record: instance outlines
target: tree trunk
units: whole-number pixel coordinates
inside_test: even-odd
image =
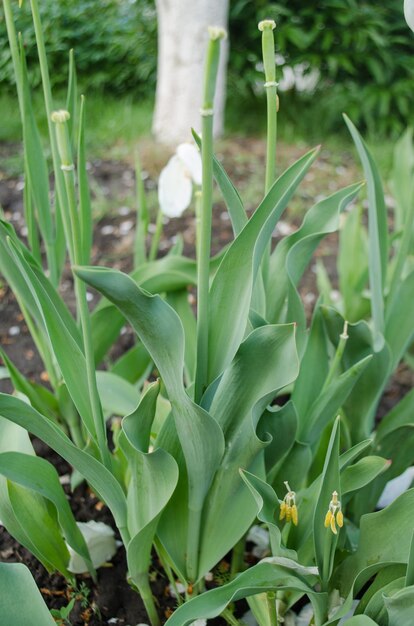
[[[229,0],[156,0],[158,19],[158,67],[155,112],[153,122],[153,131],[157,140],[165,144],[176,145],[191,138],[191,128],[200,131],[200,107],[202,101],[204,62],[208,38],[207,27],[211,25],[227,28]],[[214,131],[216,136],[221,134],[223,130],[225,95],[225,80],[228,51],[228,40],[222,42],[222,49],[214,110]]]

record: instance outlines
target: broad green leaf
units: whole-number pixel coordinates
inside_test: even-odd
[[[142,452],[147,452],[150,444],[151,430],[152,425],[155,418],[158,397],[160,389],[160,383],[157,381],[149,386],[146,391],[137,407],[122,420],[122,429],[126,436],[131,446]]]
[[[389,583],[399,579],[402,581],[402,586],[404,583],[404,579],[405,565],[392,565],[388,567],[385,567],[377,573],[374,580],[365,592],[360,600],[356,609],[356,614],[365,614],[366,608],[371,600],[378,591],[382,593],[382,589],[386,587]],[[383,598],[382,603],[383,605]]]
[[[131,540],[127,547],[127,556],[129,573],[133,581],[139,586],[141,577],[147,576],[150,562],[152,544],[160,516],[171,497],[177,484],[178,478],[178,467],[173,457],[163,450],[159,449],[150,454],[145,454],[138,452],[130,457],[132,479],[128,491],[128,503],[132,509],[128,523]]]
[[[244,227],[248,220],[242,201],[239,194],[221,164],[216,157],[213,156],[213,171],[214,177],[219,187],[229,213],[233,229],[234,235],[237,236]],[[201,138],[193,129],[192,131],[193,136],[200,149],[201,147]]]
[[[319,439],[326,426],[331,422],[342,406],[359,378],[371,361],[372,357],[369,355],[349,368],[337,378],[333,380],[327,388],[322,390],[319,396],[309,410],[305,423],[299,425],[299,438],[301,441],[313,444]]]
[[[412,417],[414,413],[414,389],[406,394],[392,409],[392,410],[383,417],[377,427],[375,439],[378,441],[385,440],[388,434],[399,427],[413,424]]]
[[[289,401],[281,407],[277,406],[267,407],[260,419],[258,426],[257,434],[262,440],[266,440],[270,437],[272,438],[265,450],[265,456],[266,474],[270,483],[272,483],[276,474],[278,466],[281,462],[289,453],[294,444],[297,430],[297,414],[293,403]]]
[[[348,325],[348,337],[342,361],[344,368],[348,368],[372,353],[372,358],[354,386],[344,405],[344,411],[354,442],[367,438],[372,431],[376,409],[390,374],[391,353],[389,348],[386,344],[380,352],[375,352],[372,333],[368,324],[364,321]],[[332,308],[322,306],[321,310],[323,314],[325,327],[332,344],[336,349],[344,323],[343,317]]]
[[[204,575],[240,539],[254,519],[256,508],[239,475],[239,467],[264,478],[264,458],[262,452],[267,442],[259,439],[256,433],[257,423],[264,410],[279,389],[294,381],[298,371],[298,363],[295,346],[294,325],[268,325],[252,331],[241,345],[231,364],[225,371],[219,383],[209,410],[222,429],[226,440],[226,447],[222,462],[216,473],[204,507],[200,556],[200,576]],[[231,500],[232,506],[227,506]]]
[[[331,576],[338,536],[333,534],[330,527],[326,528],[324,524],[326,514],[334,492],[337,492],[338,500],[341,501],[341,491],[339,457],[339,452],[340,430],[339,426],[340,422],[338,417],[335,421],[332,431],[321,479],[320,488],[317,500],[313,524],[314,542],[315,556],[321,579],[325,586]],[[341,532],[338,527],[337,532]]]
[[[12,226],[4,221],[0,219],[0,264],[2,269],[2,273],[19,301],[30,314],[32,318],[36,321],[37,326],[43,328],[43,321],[36,301],[29,289],[27,287],[25,279],[16,263],[9,244],[8,240],[11,239],[22,249],[23,245],[17,238],[16,234]]]
[[[272,556],[284,556],[296,560],[297,556],[295,552],[287,549],[281,545],[281,532],[276,522],[279,517],[280,507],[280,502],[273,488],[263,480],[256,476],[244,470],[240,470],[240,474],[250,491],[257,505],[257,516],[259,520],[267,524],[269,531],[270,543]]]
[[[414,596],[414,586],[410,586],[397,592],[390,597],[385,596],[384,601],[388,615],[388,626],[400,626],[403,624],[409,624],[413,618]]]
[[[371,293],[371,308],[374,327],[374,345],[375,351],[380,351],[383,346],[384,324],[384,302],[383,298],[388,260],[388,236],[387,215],[381,179],[374,161],[365,143],[355,127],[348,117],[344,114],[344,118],[353,139],[362,164],[367,182],[368,204],[369,267],[369,273]]]
[[[409,127],[395,144],[393,161],[392,178],[390,182],[392,183],[392,193],[396,201],[397,206],[394,214],[396,230],[401,231],[405,223],[405,215],[409,212],[413,189],[412,182],[412,178],[414,167],[413,129]]]
[[[80,230],[81,240],[81,257],[84,264],[90,263],[90,256],[92,244],[92,213],[89,189],[87,170],[85,142],[85,101],[82,95],[79,122],[78,146],[77,159],[77,170],[78,182],[79,204]]]
[[[354,616],[350,618],[350,619],[346,621],[347,626],[377,626],[376,622],[375,622],[367,616],[361,615],[357,615],[359,616]]]
[[[406,574],[405,581],[405,586],[408,587],[413,585],[414,583],[414,532],[412,538],[409,554]]]
[[[142,265],[134,270],[131,275],[137,284],[151,293],[161,293],[184,289],[189,285],[195,285],[197,280],[196,262],[191,259],[173,255],[168,255],[153,262]],[[125,322],[125,318],[115,306],[103,298],[91,315],[92,332],[95,349],[95,359],[98,364],[113,344]],[[222,251],[210,261],[210,272],[215,272],[225,252]]]
[[[69,545],[82,556],[88,565],[89,570],[93,576],[94,571],[86,544],[82,535],[77,526],[64,491],[59,481],[59,477],[54,467],[44,459],[18,452],[5,452],[0,454],[0,473],[12,481],[28,489],[37,493],[54,504],[63,533]],[[16,510],[14,503],[12,507]],[[21,516],[17,518],[21,521]]]
[[[210,290],[208,378],[208,384],[221,374],[235,354],[245,333],[254,283],[260,264],[263,253],[279,218],[300,182],[316,157],[318,150],[313,150],[301,158],[278,179],[246,225],[229,247],[215,275]]]
[[[70,324],[64,324],[68,315],[61,315],[63,304],[56,293],[51,293],[51,288],[47,288],[44,281],[39,278],[39,273],[27,263],[17,248],[12,243],[16,262],[25,278],[28,288],[37,302],[55,354],[70,394],[92,439],[96,436],[91,407],[85,357],[82,349],[79,344],[80,339],[78,333],[73,333]]]
[[[139,393],[136,388],[124,379],[112,372],[102,371],[96,371],[98,390],[104,412],[108,415],[112,415],[123,416],[133,411],[137,405],[139,400]]]
[[[414,337],[414,328],[406,312],[412,304],[414,292],[414,270],[399,284],[396,290],[394,299],[390,306],[388,306],[386,311],[385,332],[385,338],[391,350],[392,356],[390,371],[392,371],[396,368],[404,353],[412,342]]]
[[[297,491],[304,485],[312,462],[312,451],[310,445],[296,441],[278,467],[276,475],[272,482],[272,484],[277,492],[282,492],[284,487],[284,482],[287,480],[294,490]]]
[[[315,592],[312,587],[315,575],[316,569],[304,567],[289,559],[281,557],[273,557],[262,561],[245,572],[238,575],[234,580],[227,584],[197,596],[179,607],[167,621],[168,626],[184,626],[198,619],[211,619],[220,615],[227,605],[234,601],[267,591],[285,591],[298,590],[308,595],[313,605],[319,623],[326,608],[326,594]]]
[[[189,532],[198,536],[201,519],[201,511],[204,500],[224,451],[224,438],[220,426],[206,411],[191,401],[186,392],[183,385],[184,355],[184,335],[181,321],[173,309],[157,295],[153,296],[137,286],[131,278],[119,272],[102,268],[79,268],[75,271],[86,282],[98,290],[107,298],[116,304],[135,329],[141,341],[147,349],[159,371],[166,388],[171,405],[176,429],[183,451],[188,472],[189,508],[193,517],[198,518]]]
[[[364,613],[371,618],[380,626],[389,626],[388,616],[384,600],[385,600],[385,596],[391,596],[402,588],[404,584],[404,578],[400,577],[389,582],[375,592],[370,599],[365,608]]]
[[[388,460],[378,456],[369,456],[365,457],[355,464],[347,467],[341,475],[341,491],[343,495],[360,489],[374,480],[378,475],[387,470],[390,464]]]
[[[366,231],[362,223],[362,207],[354,207],[346,216],[345,222],[340,231],[338,262],[339,290],[343,299],[342,313],[349,322],[355,322],[369,314],[369,301],[363,295],[363,291],[366,287],[368,280],[368,243]],[[352,254],[348,253],[352,249]]]
[[[7,367],[11,380],[16,391],[24,394],[29,400],[32,406],[37,410],[56,422],[59,408],[55,397],[45,388],[30,381],[23,376],[14,365],[5,352],[0,347],[0,355]]]
[[[185,340],[185,353],[184,357],[185,369],[185,373],[188,387],[193,382],[195,377],[196,357],[196,320],[189,299],[189,295],[187,290],[179,291],[169,292],[166,299],[176,312],[180,318],[184,330]]]
[[[327,377],[329,368],[329,361],[328,344],[323,322],[323,317],[321,308],[317,302],[312,318],[311,326],[305,351],[301,359],[300,371],[297,379],[295,383],[291,397],[301,423],[304,423],[306,418],[312,405],[317,399]]]
[[[290,319],[286,319],[283,314],[283,309],[289,290],[289,285],[296,287],[317,246],[326,235],[337,230],[339,226],[339,215],[354,198],[361,188],[362,184],[356,184],[341,190],[314,205],[307,213],[300,228],[294,233],[280,241],[271,256],[270,267],[270,275],[278,279],[270,281],[267,292],[267,302],[266,317],[272,322],[295,321]]]
[[[356,593],[375,572],[392,563],[407,563],[414,527],[414,521],[412,513],[414,505],[414,489],[410,489],[399,497],[384,510],[362,516],[360,526],[360,538],[358,550],[355,554],[347,558],[341,565],[335,575],[335,584],[339,584],[342,596],[348,595],[355,580],[354,593]]]
[[[145,348],[140,342],[138,342],[120,357],[112,366],[110,370],[113,373],[133,384],[137,383],[139,387],[149,375],[152,362],[147,350]]]
[[[12,624],[16,626],[55,626],[55,622],[51,616],[43,599],[28,569],[25,565],[17,563],[0,563],[0,601],[2,621],[6,624]]]
[[[39,550],[32,540],[27,534],[17,518],[12,506],[9,495],[8,482],[4,476],[0,476],[0,519],[9,532],[19,543],[27,548],[49,571],[53,570],[53,566]],[[6,419],[0,417],[0,452],[6,452],[13,451],[22,452],[28,455],[34,455],[35,453],[27,431],[16,424],[10,422]]]
[[[414,424],[411,422],[410,424],[396,428],[385,436],[374,440],[372,448],[372,452],[388,460],[388,470],[376,478],[375,482],[363,489],[356,495],[354,505],[354,512],[357,519],[363,513],[372,511],[375,507],[388,481],[398,476],[414,463]]]
[[[22,530],[36,549],[35,554],[40,555],[41,562],[51,571],[57,570],[67,578],[71,578],[67,568],[69,561],[69,553],[56,518],[56,510],[38,493],[22,487],[18,484],[8,481],[8,493],[12,510]],[[6,469],[2,466],[2,472]]]
[[[109,471],[98,461],[87,453],[77,448],[63,433],[57,426],[23,401],[8,395],[0,393],[0,415],[9,420],[21,426],[42,440],[76,468],[101,496],[109,507],[122,534],[126,527],[126,500],[120,485]]]
[[[151,426],[155,416],[160,384],[156,382],[148,388],[136,410],[131,414],[124,418],[122,425],[123,431],[129,443],[125,448],[125,454],[129,462],[131,473],[130,482],[128,488],[128,524],[131,540],[127,547],[127,554],[129,574],[139,589],[146,585],[152,545],[158,522],[161,514],[174,492],[178,479],[178,467],[173,457],[164,450],[158,449],[151,454],[147,454],[150,438]]]

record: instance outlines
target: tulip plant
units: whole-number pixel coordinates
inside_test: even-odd
[[[39,437],[72,465],[78,478],[84,478],[110,509],[127,555],[129,582],[140,594],[152,626],[161,623],[148,578],[154,552],[174,588],[178,579],[185,589],[168,624],[181,626],[220,615],[230,624],[238,624],[231,603],[246,597],[259,626],[289,623],[298,602],[309,604],[308,626],[332,626],[355,609],[350,626],[406,623],[414,596],[414,489],[408,490],[382,511],[374,511],[386,482],[413,464],[414,393],[406,394],[375,430],[373,417],[385,384],[413,340],[414,327],[407,311],[414,288],[412,269],[406,265],[406,253],[386,283],[389,248],[380,181],[377,170],[357,130],[347,121],[365,167],[369,202],[369,256],[367,276],[372,320],[345,319],[322,295],[316,303],[309,329],[297,286],[321,238],[339,229],[340,216],[365,186],[357,183],[319,201],[308,211],[299,229],[270,249],[272,233],[287,204],[319,153],[312,149],[276,178],[276,76],[270,62],[274,55],[273,21],[261,22],[268,115],[268,142],[265,196],[249,219],[240,197],[213,151],[213,103],[223,29],[209,28],[202,109],[202,138],[193,134],[201,149],[202,175],[190,172],[201,189],[198,216],[196,264],[176,253],[154,262],[143,247],[148,220],[142,186],[138,180],[141,212],[135,258],[141,260],[131,275],[90,264],[91,215],[87,189],[84,146],[85,110],[82,105],[76,159],[74,155],[74,64],[67,110],[48,110],[56,186],[54,207],[49,211],[47,164],[42,157],[31,107],[22,46],[16,41],[9,0],[4,1],[24,130],[27,220],[30,224],[30,249],[24,246],[8,224],[1,223],[0,256],[5,275],[15,292],[40,351],[53,373],[53,394],[25,380],[5,355],[16,395],[0,394],[0,517],[8,530],[51,570],[58,570],[70,578],[70,551],[80,556],[95,577],[93,553],[74,519],[53,466],[35,455],[27,432]],[[235,237],[216,260],[210,254],[213,176],[226,202]],[[137,334],[137,345],[108,374],[95,369],[127,319]],[[246,534],[257,519],[269,536],[268,554],[248,570],[243,558]],[[77,317],[71,317],[56,288],[67,247],[77,298]],[[180,148],[160,180],[162,205],[176,212],[183,198],[165,197],[165,180],[186,168],[185,149]],[[230,581],[206,592],[206,576],[230,551],[232,555]],[[36,0],[31,1],[48,108],[52,104]],[[86,285],[98,290],[103,298],[91,315],[87,309]],[[189,303],[187,285],[197,286],[197,316]],[[124,419],[112,421],[113,446],[108,446],[106,420],[112,414]],[[45,276],[38,238],[41,233],[51,277]],[[10,575],[27,587],[27,571],[12,568]],[[144,387],[137,383],[155,368],[158,378]],[[182,193],[186,203],[191,194],[188,188]],[[412,234],[412,221],[404,229]]]

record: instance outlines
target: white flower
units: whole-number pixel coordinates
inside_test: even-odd
[[[387,483],[383,491],[377,504],[377,508],[382,509],[386,507],[394,501],[398,497],[407,490],[409,489],[414,479],[414,467],[408,467],[403,473],[387,482]]]
[[[176,154],[172,156],[166,166],[161,172],[159,180],[158,195],[161,213],[171,218],[180,217],[191,202],[193,182],[196,185],[201,185],[202,175],[202,171],[201,158],[198,150],[193,144],[183,143],[177,147]]]
[[[113,529],[102,522],[90,521],[86,523],[76,522],[86,542],[91,558],[93,564],[96,569],[112,558],[116,552],[117,548]],[[67,546],[70,554],[70,559],[68,567],[69,571],[76,574],[84,573],[88,572],[87,565],[82,557],[72,550],[71,546]]]
[[[411,30],[414,32],[414,0],[404,0],[404,13],[406,21]]]
[[[195,185],[201,185],[202,181],[202,165],[200,153],[196,146],[192,144],[188,143],[182,143],[177,147],[176,152],[177,155],[182,162],[185,167],[188,171]]]

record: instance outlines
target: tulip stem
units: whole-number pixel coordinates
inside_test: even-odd
[[[209,28],[210,38],[207,53],[205,69],[203,106],[201,110],[202,118],[202,144],[201,148],[202,164],[202,192],[197,257],[197,359],[195,385],[195,400],[198,404],[208,384],[208,343],[209,321],[209,285],[211,241],[213,179],[213,114],[214,98],[220,53],[220,41],[225,35],[225,30],[217,28]]]
[[[278,626],[278,620],[276,604],[276,592],[270,591],[266,593],[267,604],[270,626]]]
[[[265,195],[267,194],[274,183],[276,175],[276,155],[277,133],[277,119],[278,103],[275,62],[274,38],[273,31],[276,25],[273,20],[264,20],[257,25],[262,32],[262,50],[265,79],[265,87],[267,103],[267,131],[266,154]],[[269,244],[264,255],[262,266],[263,278],[266,284],[269,271],[269,267],[271,248]]]
[[[158,209],[155,226],[155,231],[152,238],[150,250],[149,255],[149,261],[153,261],[156,259],[160,241],[163,229],[163,216],[162,212],[160,208]]]

